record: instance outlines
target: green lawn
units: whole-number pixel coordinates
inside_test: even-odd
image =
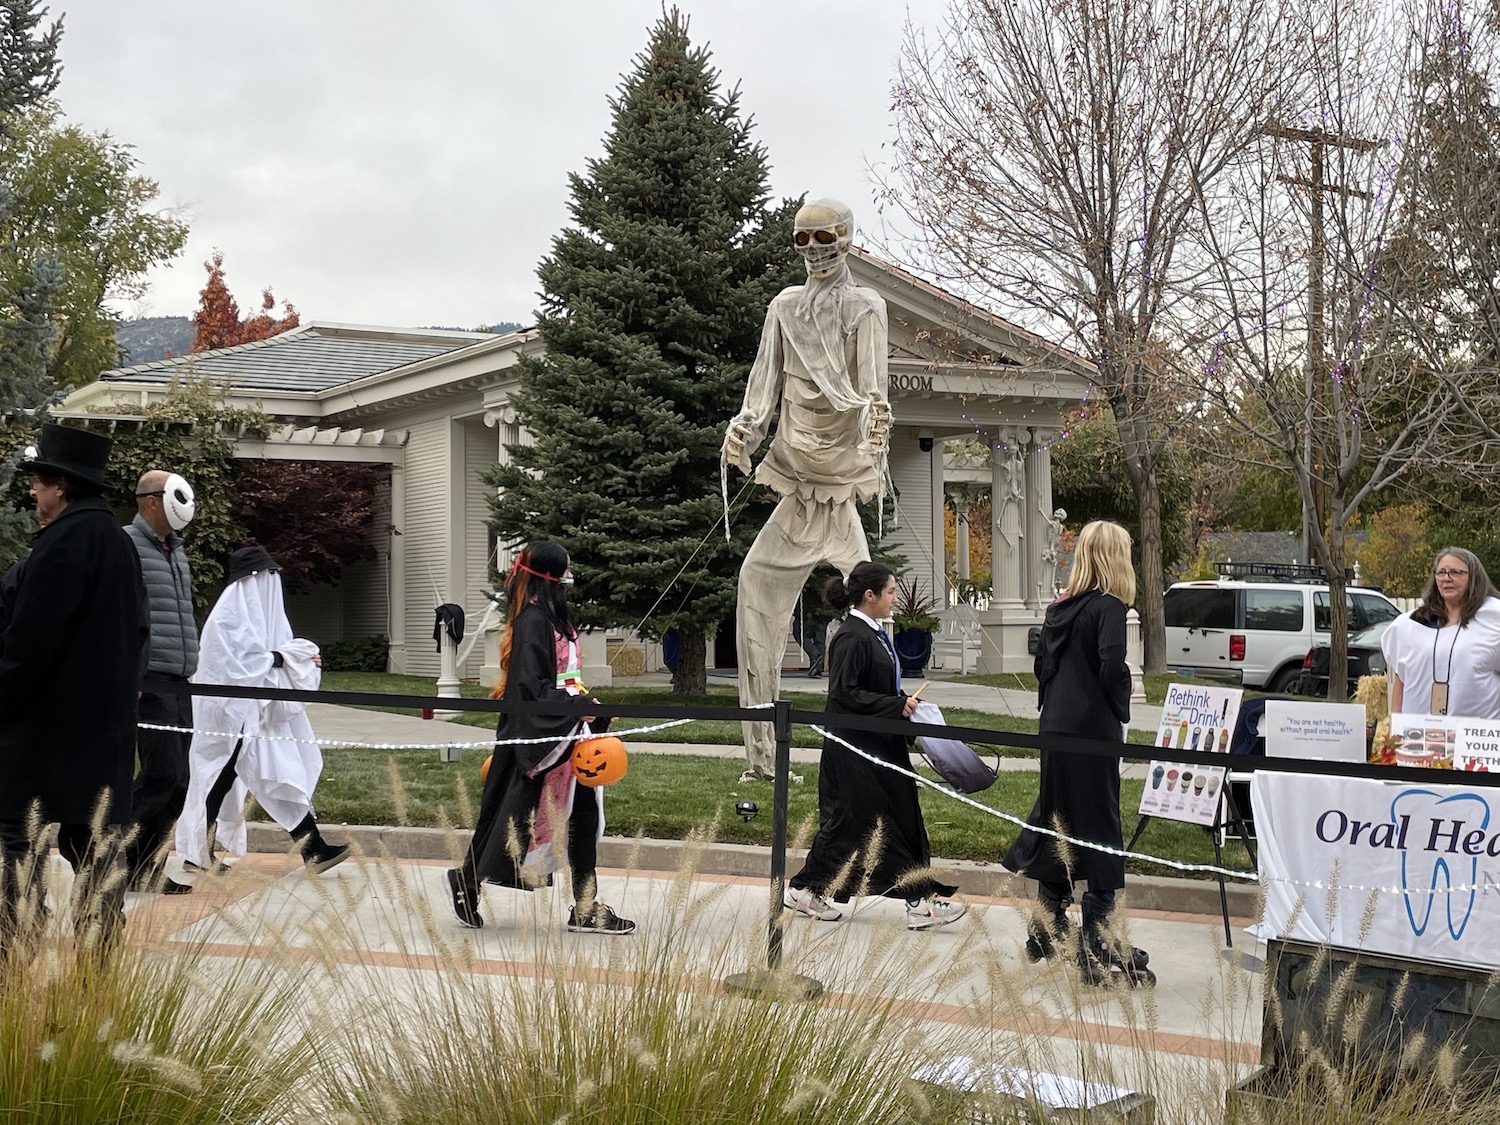
[[[677,839],[703,824],[714,822],[717,841],[769,844],[771,788],[768,784],[739,785],[743,757],[636,754],[625,779],[609,791],[607,806],[610,833]],[[441,825],[469,826],[479,803],[479,751],[469,751],[462,763],[446,763],[436,751],[328,750],[316,798],[320,819],[335,823]],[[946,858],[997,862],[1017,832],[1014,825],[924,788],[922,798],[934,854]],[[1166,821],[1153,821],[1137,850],[1191,862],[1212,862],[1209,834],[1198,827]],[[712,685],[705,697],[675,697],[665,688],[605,688],[596,693],[605,702],[659,706],[696,705],[733,706],[738,698],[732,685]],[[426,678],[364,673],[327,673],[322,683],[327,690],[430,694],[433,682]],[[1024,818],[1035,801],[1037,778],[1032,772],[1009,772],[976,799],[987,806]],[[697,721],[648,736],[651,741],[740,746],[739,723]],[[797,765],[805,784],[792,787],[790,813],[793,834],[815,827],[817,766]],[[944,713],[952,724],[1035,734],[1037,721],[956,708]],[[1142,782],[1123,782],[1122,819],[1128,833],[1134,827]],[[761,815],[747,824],[733,816],[734,801],[746,795],[761,804]],[[788,697],[797,709],[822,710],[825,698],[815,693],[791,693]],[[808,727],[794,731],[795,745],[815,748],[821,741]],[[464,720],[481,729],[492,729],[493,716],[473,713]],[[487,690],[467,682],[460,688],[465,697],[484,698]],[[1000,751],[1015,758],[1032,756],[1030,750],[1008,747]],[[622,731],[654,720],[624,719],[616,727]],[[1230,866],[1249,866],[1243,850],[1230,856]],[[1151,732],[1132,732],[1132,742],[1150,745]],[[1167,873],[1155,865],[1140,865],[1140,873]]]
[[[625,705],[660,706],[737,706],[738,698],[735,686],[711,684],[707,694],[699,696],[673,696],[669,689],[650,687],[615,687],[598,689],[594,694],[603,702]],[[430,695],[434,688],[431,679],[378,673],[330,673],[323,676],[323,688],[332,691],[356,691]],[[650,734],[649,740],[663,743],[731,746],[743,744],[739,722],[697,719],[690,724]],[[1036,734],[1037,718],[1002,715],[965,708],[946,708],[943,715],[949,724],[1008,732]],[[798,710],[823,711],[826,697],[817,693],[788,692],[783,695]],[[821,738],[806,726],[797,726],[793,732],[793,746],[813,749],[821,745]],[[487,730],[495,728],[495,716],[485,713],[464,713],[455,721]],[[469,698],[488,698],[488,691],[475,683],[462,683],[461,694]],[[660,722],[654,719],[622,719],[617,721],[617,732]],[[981,751],[992,754],[995,749],[1008,758],[1033,756],[1029,750],[1012,747],[998,747]],[[1131,731],[1130,742],[1150,746],[1152,733]],[[374,710],[392,711],[401,709],[370,707]]]
[[[606,807],[610,834],[682,839],[693,828],[713,822],[717,841],[765,845],[770,842],[772,787],[767,783],[739,784],[743,763],[740,757],[634,754],[627,777],[608,791]],[[329,823],[439,825],[444,814],[449,823],[465,827],[479,803],[479,752],[470,751],[462,763],[445,763],[436,751],[385,752],[331,749],[325,753],[325,769],[316,794],[319,819]],[[1017,832],[1015,826],[924,787],[922,801],[934,854],[946,858],[997,862]],[[1154,821],[1136,850],[1194,862],[1212,862],[1212,845],[1205,830],[1174,822]],[[1037,775],[1029,772],[1007,772],[976,801],[1023,818],[1035,802]],[[793,836],[816,827],[817,766],[796,765],[805,783],[792,787],[789,810]],[[1134,826],[1142,782],[1126,780],[1122,788],[1122,821],[1128,832]],[[760,804],[760,816],[744,823],[733,815],[734,802],[748,796]],[[1231,857],[1231,865],[1249,867],[1243,851]],[[1152,864],[1130,869],[1159,874],[1170,873]],[[392,765],[399,774],[400,802],[391,776]]]
[[[1143,689],[1149,703],[1159,704],[1164,701],[1168,685],[1172,683],[1197,684],[1213,687],[1232,686],[1219,681],[1171,673],[1142,675]],[[1035,676],[1029,673],[1003,673],[999,674],[976,674],[954,677],[954,681],[996,687],[1020,689],[1036,692],[1037,686]],[[1270,694],[1264,690],[1246,689],[1245,694],[1247,698]]]

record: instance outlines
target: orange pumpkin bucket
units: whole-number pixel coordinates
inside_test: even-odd
[[[628,764],[627,751],[621,739],[613,736],[597,736],[581,739],[576,743],[572,756],[572,765],[579,783],[593,787],[612,785],[626,775]]]

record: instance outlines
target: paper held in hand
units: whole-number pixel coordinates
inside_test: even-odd
[[[1173,684],[1168,686],[1156,738],[1158,748],[1227,753],[1243,695],[1242,688]],[[1215,822],[1227,770],[1155,760],[1150,763],[1138,811],[1142,815],[1176,820],[1208,826]]]

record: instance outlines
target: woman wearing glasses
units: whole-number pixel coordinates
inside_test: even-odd
[[[1467,549],[1446,546],[1437,554],[1419,608],[1395,620],[1381,638],[1390,680],[1390,708],[1393,713],[1448,715],[1489,719],[1500,718],[1500,601],[1480,560]]]

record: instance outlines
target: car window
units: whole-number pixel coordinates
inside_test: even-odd
[[[1256,630],[1297,632],[1302,630],[1304,614],[1303,595],[1300,590],[1264,590],[1250,589],[1245,591],[1245,630]]]
[[[1390,625],[1393,618],[1376,623],[1350,635],[1349,642],[1350,646],[1355,646],[1371,648],[1380,648],[1381,638]]]
[[[1314,626],[1317,631],[1327,632],[1331,629],[1330,616],[1330,601],[1328,591],[1316,591],[1313,596],[1314,608]],[[1348,620],[1352,624],[1357,622],[1353,598],[1347,592],[1345,597]]]
[[[1400,611],[1385,599],[1374,595],[1356,593],[1354,597],[1361,610],[1366,625],[1372,625],[1377,623],[1388,622],[1399,616]]]
[[[1193,588],[1177,588],[1168,590],[1164,598],[1166,626],[1205,629],[1231,629],[1235,626],[1234,591],[1207,587]]]

